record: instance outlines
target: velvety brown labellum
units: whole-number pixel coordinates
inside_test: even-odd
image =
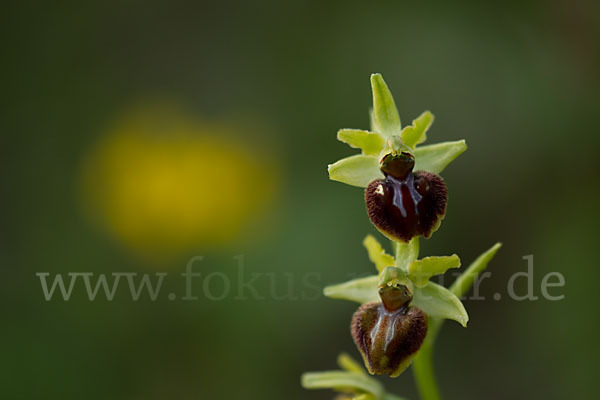
[[[382,294],[383,303],[370,303],[362,305],[353,316],[351,329],[353,338],[362,355],[370,373],[384,375],[397,376],[407,368],[410,362],[423,343],[427,332],[427,315],[417,307],[409,306],[406,301],[398,309],[391,309]],[[397,295],[392,298],[397,299]]]
[[[422,235],[428,238],[436,230],[446,211],[447,197],[446,185],[441,177],[435,174],[423,171],[413,172],[414,158],[408,153],[401,153],[401,155],[388,155],[383,159],[381,169],[385,176],[384,179],[375,180],[369,184],[365,191],[365,199],[368,215],[372,223],[384,234],[392,239],[408,242],[412,237]]]

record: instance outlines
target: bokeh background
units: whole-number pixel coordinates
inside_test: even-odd
[[[450,399],[594,398],[598,380],[597,240],[598,172],[598,116],[600,8],[591,1],[549,1],[461,2],[162,2],[156,1],[10,2],[2,6],[1,186],[2,344],[0,373],[2,398],[119,399],[332,399],[333,392],[306,392],[298,384],[302,371],[333,369],[340,350],[358,356],[347,329],[354,304],[326,299],[315,288],[373,271],[360,242],[366,233],[376,233],[367,221],[360,189],[328,181],[325,165],[355,152],[334,139],[339,127],[368,128],[369,73],[381,72],[392,89],[404,124],[429,108],[436,116],[428,142],[466,139],[470,149],[443,173],[450,190],[449,212],[440,230],[421,246],[423,255],[459,254],[465,265],[498,240],[504,243],[480,292],[489,300],[465,302],[471,318],[468,330],[448,322],[437,346],[436,369],[444,394]],[[168,273],[156,302],[143,295],[135,302],[122,281],[113,301],[89,300],[80,281],[69,300],[45,301],[36,272]],[[561,271],[567,284],[551,292],[565,295],[564,301],[511,301],[505,293],[509,276],[527,268],[522,256],[534,254],[536,296],[546,272]],[[203,278],[217,271],[231,278],[232,292],[219,302],[203,296]],[[243,255],[245,279],[260,272],[255,286],[263,299],[235,300],[239,255]],[[185,284],[179,275],[192,255],[205,256],[193,269],[203,275],[193,281],[197,301],[181,301]],[[410,370],[397,379],[383,379],[391,391],[417,399]],[[224,292],[222,275],[207,285],[213,296]],[[525,281],[518,281],[517,293],[527,290]],[[504,293],[501,301],[492,300],[493,293]]]

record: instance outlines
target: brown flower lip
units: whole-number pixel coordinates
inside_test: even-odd
[[[371,221],[383,234],[392,239],[407,242],[415,236],[423,235],[428,238],[436,230],[445,214],[447,201],[447,190],[443,179],[438,175],[424,171],[413,172],[414,164],[414,157],[409,153],[404,152],[398,155],[389,154],[384,157],[381,164],[381,170],[386,178],[372,181],[365,190],[365,201],[368,215]]]
[[[408,365],[423,343],[427,332],[427,317],[423,311],[416,307],[410,305],[411,296],[406,287],[402,285],[392,287],[387,286],[381,289],[379,293],[383,303],[371,303],[365,304],[358,309],[353,316],[352,323],[352,336],[371,374],[398,376]]]

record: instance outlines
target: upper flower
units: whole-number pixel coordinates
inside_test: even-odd
[[[328,166],[329,175],[330,179],[358,187],[366,187],[372,180],[384,178],[384,173],[380,170],[383,157],[393,152],[398,153],[404,150],[415,156],[414,171],[425,171],[438,174],[453,160],[466,150],[467,146],[464,140],[440,143],[432,145],[421,145],[427,138],[426,134],[434,119],[433,114],[427,110],[423,113],[408,126],[402,128],[400,118],[392,96],[388,88],[380,74],[372,74],[371,83],[373,95],[373,108],[371,112],[371,130],[341,129],[337,135],[337,139],[355,148],[361,149],[362,153],[344,158]]]
[[[402,128],[399,116],[392,95],[380,74],[372,74],[371,79],[373,98],[373,108],[371,114],[371,131],[343,129],[338,132],[337,139],[351,146],[362,150],[362,154],[346,157],[328,166],[330,179],[356,186],[367,188],[365,194],[368,214],[372,222],[381,232],[392,240],[408,242],[412,237],[421,235],[428,237],[437,229],[445,213],[446,205],[446,188],[444,182],[437,174],[466,149],[465,141],[446,142],[433,145],[418,146],[426,140],[426,134],[434,119],[430,112],[426,111],[413,121],[412,125]]]
[[[413,237],[422,235],[428,238],[439,226],[445,214],[447,199],[447,190],[443,179],[438,175],[424,171],[417,171],[413,173],[414,163],[414,157],[409,152],[402,152],[398,154],[389,153],[382,160],[381,171],[385,174],[385,179],[376,179],[369,184],[365,191],[365,199],[368,215],[371,221],[384,235],[393,240],[398,241],[409,242]]]

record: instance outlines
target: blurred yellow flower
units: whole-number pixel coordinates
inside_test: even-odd
[[[263,152],[259,154],[242,143],[236,130],[223,123],[205,123],[185,115],[170,107],[153,106],[140,108],[122,118],[109,133],[102,137],[85,160],[83,171],[83,188],[85,202],[92,214],[119,240],[137,252],[147,256],[161,256],[178,254],[201,247],[222,245],[235,239],[253,219],[257,219],[271,206],[278,189],[278,166]]]

